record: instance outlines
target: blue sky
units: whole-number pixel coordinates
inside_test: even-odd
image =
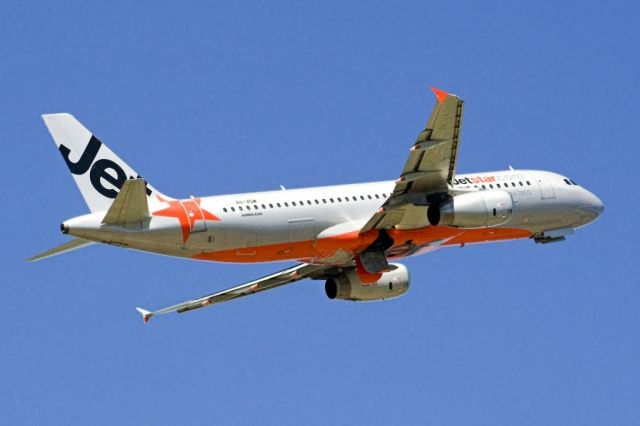
[[[0,6],[0,137],[3,149],[1,217],[5,250],[1,254],[3,305],[0,327],[0,414],[6,424],[167,424],[499,424],[628,425],[640,423],[640,290],[638,284],[638,198],[634,195],[639,163],[638,7],[636,2],[366,2],[143,2],[2,2]],[[40,118],[44,112],[71,112],[162,192],[175,196],[205,195],[396,178],[433,105],[430,84],[456,93],[467,101],[458,166],[460,173],[516,167],[546,169],[566,174],[600,196],[607,206],[603,217],[562,244],[539,246],[527,241],[449,249],[405,261],[412,274],[412,288],[404,298],[380,303],[359,304],[327,301],[320,282],[305,282],[191,314],[162,317],[144,327],[134,306],[161,307],[261,276],[284,265],[232,265],[191,262],[100,246],[30,265],[22,260],[66,240],[58,231],[59,222],[87,210]]]

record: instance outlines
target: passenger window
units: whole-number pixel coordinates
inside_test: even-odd
[[[499,183],[497,183],[497,188],[501,188],[501,184]]]
[[[241,206],[238,207],[239,211],[243,211],[243,207]]]
[[[230,208],[232,212],[235,212],[235,208],[233,207]]]
[[[512,186],[512,187],[516,187],[516,186],[515,182],[511,182]]]
[[[334,199],[332,198],[330,198],[330,202],[333,203],[334,203]]]
[[[227,211],[227,208],[225,208],[227,207],[223,208],[223,210],[226,214]]]
[[[485,190],[486,188],[487,187],[483,184],[482,186],[481,184],[482,189]]]
[[[314,201],[315,201],[315,204],[319,204],[319,202],[316,198]]]
[[[259,208],[259,207],[256,203],[254,206],[255,211],[256,210],[260,209]]]
[[[293,206],[296,206],[296,202],[294,200],[292,203]]]
[[[526,183],[529,187],[531,185],[530,181],[526,181]]]
[[[322,199],[322,202],[326,204],[327,203],[326,199]]]
[[[270,208],[274,208],[274,205],[270,203],[269,206]]]
[[[372,198],[372,196],[371,195],[366,196],[369,197],[367,198],[371,200]]]
[[[338,202],[342,202],[341,198],[339,196],[337,199]]]
[[[523,184],[521,180],[519,183],[520,186],[523,186]]]
[[[492,190],[493,188],[493,184],[489,184],[489,186]]]
[[[310,205],[312,204],[311,200],[307,200],[307,204]]]
[[[267,208],[266,207],[265,204],[262,204],[261,206],[263,210]]]
[[[284,202],[284,206],[286,207],[290,207],[289,206],[288,202]]]
[[[357,197],[355,196],[353,196],[352,199],[353,201],[357,201]]]
[[[281,204],[279,203],[276,204],[278,208],[281,208]]]
[[[365,200],[364,196],[360,195],[362,196],[360,196],[361,200]]]

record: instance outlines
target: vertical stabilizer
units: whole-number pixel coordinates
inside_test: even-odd
[[[108,210],[123,184],[129,179],[139,178],[139,174],[120,158],[70,114],[66,113],[42,115],[44,121],[76,183],[85,201],[92,212]],[[148,197],[157,190],[147,184],[146,191]]]

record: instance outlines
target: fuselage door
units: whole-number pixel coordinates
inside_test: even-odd
[[[551,182],[547,178],[544,174],[540,173],[536,173],[534,176],[538,185],[540,190],[541,198],[544,200],[548,199],[552,199],[556,197],[554,188]]]
[[[309,241],[315,238],[316,234],[313,217],[306,217],[302,218],[296,218],[288,220],[288,237],[290,242],[295,241]]]
[[[192,199],[191,200],[183,201],[181,203],[186,212],[189,219],[190,229],[191,233],[204,231],[207,229],[206,224],[202,210],[198,202]]]

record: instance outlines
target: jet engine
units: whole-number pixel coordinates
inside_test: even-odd
[[[456,227],[469,229],[499,226],[509,221],[512,216],[513,210],[513,201],[509,192],[498,190],[491,190],[466,193],[455,196],[438,205],[430,205],[427,212],[427,216],[430,224],[435,225]]]
[[[363,284],[354,268],[345,273],[328,279],[325,284],[325,291],[329,299],[336,299],[356,301],[375,301],[398,297],[404,294],[408,291],[410,278],[408,270],[405,265],[391,263],[390,266],[396,269],[383,273],[379,280],[370,284]]]

